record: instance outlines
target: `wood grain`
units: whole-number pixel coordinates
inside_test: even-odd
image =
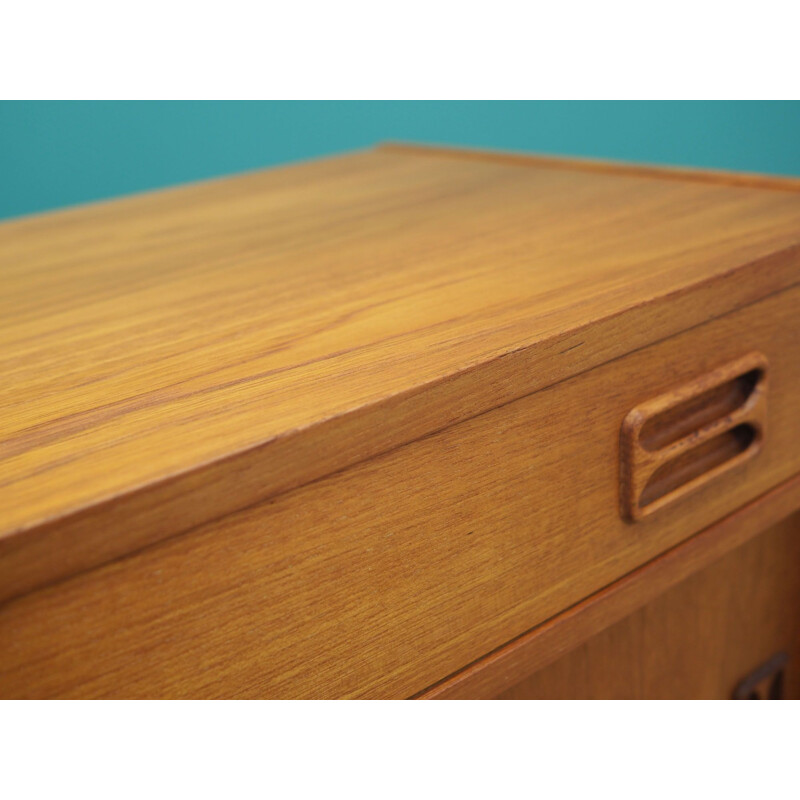
[[[513,690],[534,673],[547,667],[692,575],[717,561],[731,551],[789,517],[800,508],[800,474],[686,541],[565,611],[445,680],[419,694],[419,699],[491,699]]]
[[[0,609],[0,695],[13,697],[408,697],[435,683],[607,585],[800,471],[800,424],[794,400],[800,390],[797,314],[800,292],[797,287],[420,440],[113,563],[9,602]],[[618,500],[618,444],[621,422],[631,407],[754,350],[763,353],[770,363],[769,433],[758,456],[652,517],[632,526],[620,518]]]
[[[800,281],[800,196],[785,191],[542,165],[538,166],[378,150],[0,224],[0,597],[8,598],[121,556],[452,425],[786,288]]]
[[[779,651],[790,655],[783,682],[783,698],[800,700],[800,515],[795,514],[704,570],[692,576],[630,616],[597,635],[566,656],[500,695],[504,699],[731,699],[738,683]]]

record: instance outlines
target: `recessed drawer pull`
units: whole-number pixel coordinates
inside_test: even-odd
[[[763,442],[766,411],[767,361],[762,354],[752,353],[736,361],[636,407],[625,417],[621,432],[621,509],[623,517],[632,521],[643,518],[755,455]]]

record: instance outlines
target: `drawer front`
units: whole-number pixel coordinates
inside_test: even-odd
[[[560,383],[431,436],[101,568],[11,602],[0,611],[0,635],[6,645],[0,664],[0,692],[5,696],[402,697],[415,694],[606,585],[800,471],[800,419],[795,398],[800,394],[800,289],[793,289]],[[759,452],[634,523],[622,518],[620,488],[620,431],[631,410],[754,352],[766,361],[769,382]]]

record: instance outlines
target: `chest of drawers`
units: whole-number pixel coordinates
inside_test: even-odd
[[[2,326],[0,428],[0,693],[4,697],[366,698],[800,696],[800,186],[790,179],[703,173],[390,144],[370,151],[0,224]]]

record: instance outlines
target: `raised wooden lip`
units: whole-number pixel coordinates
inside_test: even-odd
[[[328,476],[546,388],[800,284],[800,243],[742,264],[729,271],[664,294],[523,347],[398,394],[192,467],[186,470],[95,501],[83,507],[0,534],[0,603],[136,552],[230,514]],[[649,176],[654,168],[660,177],[686,180],[684,173],[670,169],[405,144],[384,144],[377,147],[429,156],[481,158],[565,169],[586,169]],[[286,448],[313,448],[324,456],[309,461],[305,468],[266,481],[253,479]],[[402,433],[377,443],[351,439],[355,428],[399,412],[413,420]],[[496,388],[490,397],[477,395],[473,405],[456,414],[445,408],[434,415],[424,412],[432,397],[473,396],[474,387],[489,377]],[[652,310],[668,302],[672,311],[652,323]],[[730,174],[701,172],[705,181],[718,174],[719,182],[730,183]],[[745,175],[739,185],[763,187]],[[114,536],[97,536],[100,530],[114,530]],[[748,280],[748,274],[758,272],[759,281]],[[626,331],[626,337],[614,337],[614,331]],[[800,191],[800,179],[790,189]],[[198,497],[213,498],[199,505]]]
[[[671,166],[617,161],[610,159],[597,159],[563,155],[545,155],[516,151],[506,151],[478,148],[397,141],[387,141],[377,146],[379,150],[413,155],[480,160],[515,165],[653,178],[676,181],[692,181],[737,187],[766,189],[777,191],[800,192],[800,177],[706,169],[682,166]]]

